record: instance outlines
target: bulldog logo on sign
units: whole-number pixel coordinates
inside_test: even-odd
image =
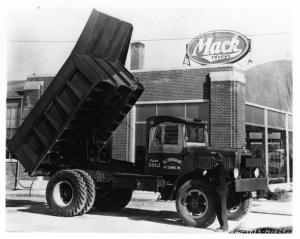
[[[190,59],[198,63],[203,64],[215,64],[232,63],[237,61],[244,57],[248,53],[250,48],[249,39],[243,35],[237,32],[231,31],[221,30],[213,31],[201,34],[192,40],[187,46],[187,54]]]

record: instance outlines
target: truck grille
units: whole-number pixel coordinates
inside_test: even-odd
[[[194,159],[193,168],[210,169],[214,167],[214,165],[218,162],[212,157],[202,157],[200,156]],[[224,166],[226,169],[230,169],[235,167],[234,158],[226,157],[224,157],[224,161],[223,162]]]

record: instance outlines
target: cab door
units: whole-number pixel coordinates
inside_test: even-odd
[[[183,164],[184,135],[183,132],[183,124],[179,123],[163,122],[151,128],[149,132],[149,138],[148,151],[146,159],[146,173],[150,174],[159,175],[168,175],[179,174],[180,171]]]

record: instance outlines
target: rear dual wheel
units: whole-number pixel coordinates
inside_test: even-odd
[[[79,214],[80,215],[82,215],[89,212],[91,209],[94,203],[96,194],[95,189],[95,184],[93,178],[86,172],[82,170],[76,169],[75,172],[79,173],[81,177],[82,177],[84,181],[86,186],[87,198],[86,203],[83,209]]]
[[[93,180],[90,175],[85,172],[81,170],[62,170],[54,174],[48,183],[46,191],[46,199],[48,204],[54,215],[65,217],[69,217],[77,215],[81,215],[88,212],[91,208],[93,204],[95,197],[95,188]]]

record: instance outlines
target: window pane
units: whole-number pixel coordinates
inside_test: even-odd
[[[272,181],[273,182],[286,182],[287,170],[286,164],[287,162],[286,152],[285,148],[286,146],[286,142],[285,131],[282,130],[278,131],[268,130],[268,149],[269,149],[268,153],[269,177]]]
[[[285,114],[281,113],[277,113],[277,127],[284,128],[285,128]]]
[[[255,124],[264,125],[264,109],[259,108],[257,107],[246,105],[245,110],[245,117],[246,123],[250,123]]]
[[[189,142],[200,143],[204,143],[204,128],[199,126],[189,125],[187,127],[187,141]]]
[[[255,124],[259,124],[263,125],[264,123],[264,110],[260,108],[256,107],[253,107],[253,111],[254,121]]]
[[[136,146],[144,146],[146,145],[145,141],[146,143],[146,124],[136,124]]]
[[[177,146],[178,142],[178,126],[176,125],[166,125],[165,128],[165,135],[164,144],[176,144]]]
[[[155,105],[137,105],[136,108],[136,121],[146,121],[147,118],[151,117],[156,115],[156,112]]]
[[[291,130],[293,129],[293,117],[290,115],[288,115],[288,129]]]
[[[285,116],[284,114],[272,111],[269,110],[268,113],[268,126],[275,128],[285,128]]]
[[[247,105],[245,107],[245,119],[246,123],[253,123],[253,115],[251,106]]]
[[[204,121],[208,121],[209,115],[209,107],[208,103],[187,103],[186,106],[186,117],[190,119],[200,119]]]
[[[246,145],[247,149],[251,151],[252,155],[252,157],[263,161],[263,166],[261,169],[261,175],[264,176],[265,176],[265,167],[266,163],[265,156],[265,145],[264,136],[265,138],[264,131],[264,127],[254,126],[246,125],[246,134],[247,136],[246,141]]]
[[[158,110],[158,115],[171,116],[175,117],[184,118],[184,104],[159,104],[158,106],[157,104]]]
[[[276,112],[270,111],[268,111],[268,126],[275,127],[275,129],[277,125],[276,121],[277,123],[277,117]]]
[[[154,137],[153,142],[154,140],[154,144],[159,145],[163,144],[162,143],[161,141],[162,137],[162,127],[161,125],[157,125],[156,129],[155,130]]]
[[[13,128],[17,128],[17,120],[15,119],[13,119],[9,122],[11,123],[10,127]]]
[[[12,108],[11,111],[11,119],[16,119],[17,117],[17,108]]]

